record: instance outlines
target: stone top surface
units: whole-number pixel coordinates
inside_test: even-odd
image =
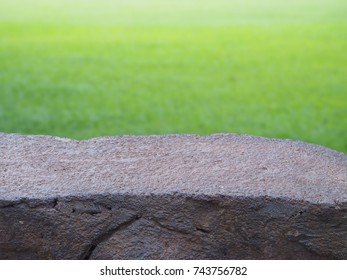
[[[202,195],[248,196],[253,197],[265,196],[306,201],[314,203],[326,203],[331,204],[347,202],[347,155],[320,146],[289,140],[270,139],[246,135],[220,134],[207,136],[185,135],[105,137],[81,141],[47,136],[26,136],[14,134],[0,134],[0,200],[18,200],[24,198],[38,199],[73,196],[120,194],[157,195],[177,193],[181,194]]]

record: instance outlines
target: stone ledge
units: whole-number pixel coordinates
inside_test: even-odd
[[[12,134],[0,134],[0,259],[347,259],[347,155],[322,147],[295,141],[270,139],[245,135],[214,135],[208,136],[180,135],[129,137],[106,137],[81,141],[45,136],[24,136]]]

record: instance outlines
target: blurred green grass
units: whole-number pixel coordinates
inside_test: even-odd
[[[103,135],[189,133],[203,134],[218,133],[244,133],[272,137],[297,139],[326,146],[347,153],[347,1],[339,0],[266,1],[216,0],[141,0],[62,1],[48,0],[0,0],[0,131],[30,134],[47,134],[82,139]]]

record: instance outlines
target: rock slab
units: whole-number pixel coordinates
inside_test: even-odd
[[[347,155],[320,146],[289,140],[278,140],[245,135],[222,134],[208,136],[180,135],[129,137],[106,137],[81,141],[45,136],[27,136],[12,134],[0,134],[0,259],[220,259],[347,259]]]

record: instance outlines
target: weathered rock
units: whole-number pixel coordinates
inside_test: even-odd
[[[180,135],[137,137],[109,137],[80,141],[43,136],[24,136],[9,134],[0,134],[0,259],[347,259],[347,155],[319,146],[288,140],[278,140],[242,135],[222,135],[202,136]]]

